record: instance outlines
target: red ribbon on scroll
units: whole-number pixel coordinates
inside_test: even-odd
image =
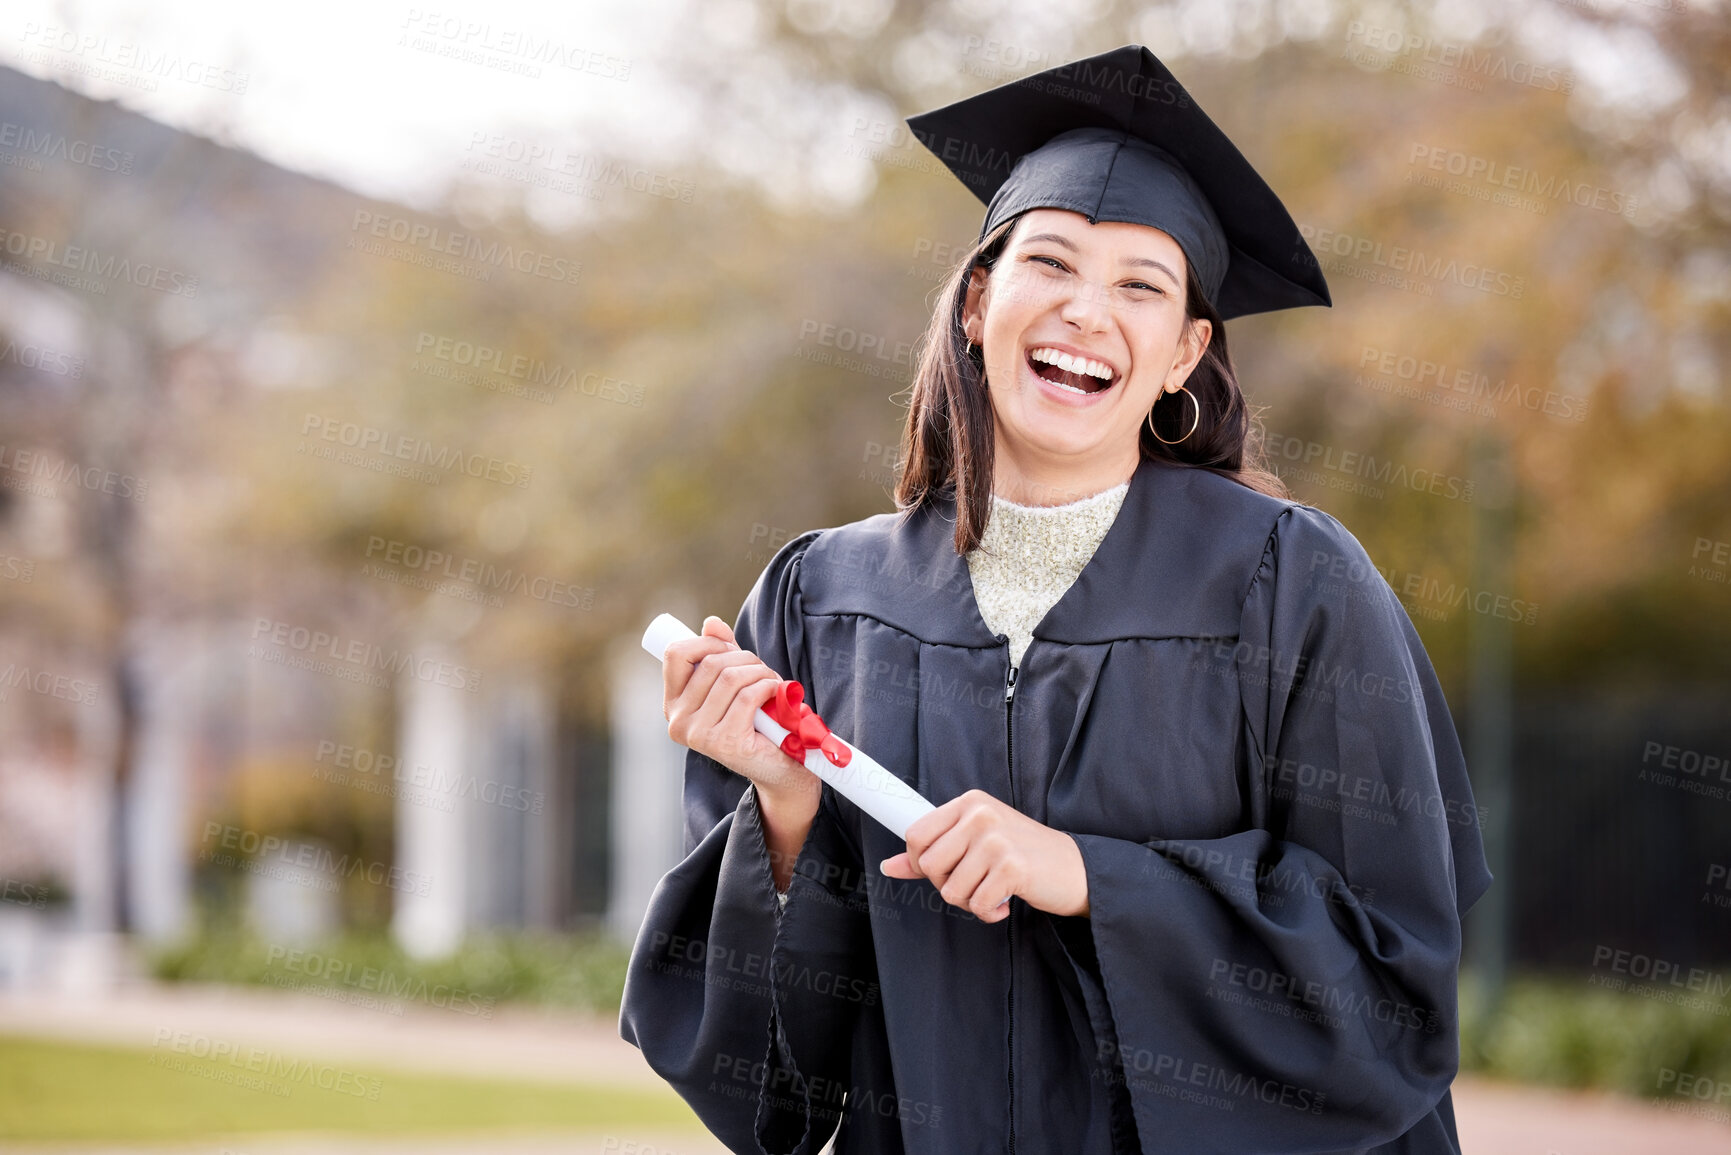
[[[776,693],[762,708],[769,717],[789,732],[779,748],[803,766],[807,750],[817,748],[837,767],[845,767],[851,759],[851,750],[838,738],[832,734],[825,723],[804,701],[803,686],[797,681],[787,680],[779,686]]]

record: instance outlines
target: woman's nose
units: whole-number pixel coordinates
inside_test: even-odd
[[[1096,331],[1103,327],[1107,312],[1106,289],[1102,283],[1076,278],[1066,298],[1060,305],[1059,314],[1062,320],[1074,324],[1083,331]]]

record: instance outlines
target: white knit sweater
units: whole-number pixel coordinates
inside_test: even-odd
[[[1008,635],[1012,664],[1018,666],[1031,638],[1031,631],[1074,582],[1117,517],[1130,485],[1128,481],[1094,495],[1063,505],[1047,507],[1025,506],[993,495],[993,511],[978,547],[966,555],[979,612],[990,630]]]

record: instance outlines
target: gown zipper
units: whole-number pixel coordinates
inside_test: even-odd
[[[1012,901],[1008,919],[1010,958],[1010,976],[1008,996],[1009,1022],[1007,1037],[1009,1053],[1009,1065],[1008,1118],[1009,1122],[1008,1153],[1015,1155],[1015,1127],[1014,1116],[1015,1082],[1014,1022],[1015,1010],[1016,930],[1016,909]],[[1016,665],[1010,665],[1007,674],[1005,697],[1006,713],[1006,737],[1010,801],[1011,807],[1016,807],[1016,789],[1013,750],[1013,699],[1018,672]]]

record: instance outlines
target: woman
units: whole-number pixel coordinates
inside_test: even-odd
[[[798,536],[772,558],[731,630],[717,618],[665,655],[668,733],[686,746],[686,857],[658,887],[631,959],[620,1029],[734,1151],[871,1153],[1458,1152],[1448,1088],[1457,1067],[1456,991],[1461,915],[1489,884],[1461,751],[1433,670],[1407,616],[1352,534],[1248,464],[1246,409],[1225,348],[1225,317],[1329,300],[1316,264],[1275,196],[1151,53],[1131,45],[913,119],[916,132],[989,206],[980,241],[942,295],[914,387],[896,513]],[[830,726],[939,804],[898,840],[752,729],[750,717],[789,678]]]

